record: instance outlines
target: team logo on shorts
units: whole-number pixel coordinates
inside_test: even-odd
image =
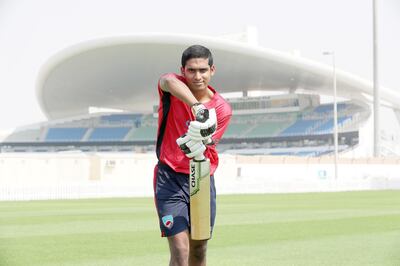
[[[169,229],[171,229],[173,226],[173,216],[171,215],[167,215],[163,217],[162,216],[162,221],[165,227]]]

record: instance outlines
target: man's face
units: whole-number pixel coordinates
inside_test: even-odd
[[[215,69],[214,65],[210,67],[208,64],[208,59],[200,58],[192,58],[187,61],[185,67],[181,67],[181,71],[182,75],[186,78],[189,88],[194,92],[204,90],[206,90],[212,76],[214,75]]]

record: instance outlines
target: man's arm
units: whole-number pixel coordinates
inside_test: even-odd
[[[194,131],[195,137],[192,139],[199,141],[208,139],[212,133],[214,133],[216,126],[216,115],[210,116],[209,110],[202,104],[197,100],[190,90],[188,86],[173,74],[165,74],[160,78],[159,83],[160,89],[165,92],[168,92],[182,101],[189,105],[197,123],[195,127],[192,131]],[[210,113],[215,115],[215,110],[214,113]]]
[[[196,103],[198,102],[198,101],[192,93],[189,88],[185,83],[178,79],[172,74],[165,74],[167,75],[163,75],[160,79],[160,87],[162,91],[171,93],[174,96],[181,100],[187,104],[191,107]]]
[[[170,73],[171,74],[166,74],[161,77],[159,83],[162,91],[171,93],[171,94],[187,104],[191,109],[191,110],[194,115],[196,120],[200,121],[205,122],[208,116],[208,111],[206,107],[198,101],[192,93],[187,85],[176,77],[175,75]],[[217,121],[213,122],[214,123]]]

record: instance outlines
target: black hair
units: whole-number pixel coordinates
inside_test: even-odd
[[[181,61],[182,67],[185,67],[187,61],[193,58],[201,58],[208,59],[208,63],[210,67],[213,65],[213,57],[211,51],[207,48],[203,46],[199,45],[193,45],[189,47],[183,52]]]

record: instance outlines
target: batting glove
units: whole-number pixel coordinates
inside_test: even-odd
[[[176,142],[180,148],[188,158],[192,158],[197,157],[203,154],[206,149],[205,145],[204,144],[201,140],[195,140],[191,139],[191,137],[185,134],[176,140]]]
[[[203,122],[197,121],[191,121],[189,127],[187,134],[188,135],[194,140],[204,140],[208,139],[215,133],[217,126],[217,119],[215,109],[206,110],[205,114],[206,120]]]
[[[194,103],[191,108],[193,113],[195,117],[195,120],[201,122],[205,122],[209,117],[209,111],[203,104],[199,103]]]

